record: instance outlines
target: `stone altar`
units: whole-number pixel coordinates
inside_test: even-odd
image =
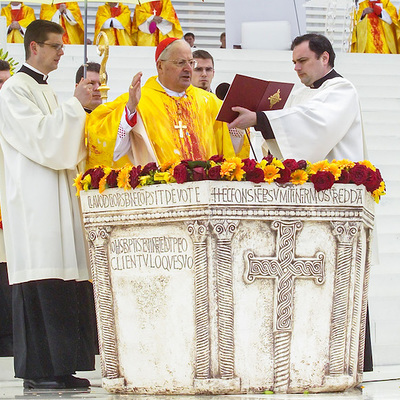
[[[181,184],[155,185],[132,190],[108,189],[102,194],[94,190],[81,193],[81,202],[94,285],[104,388],[111,392],[146,394],[218,394],[257,393],[267,390],[286,393],[341,391],[353,387],[362,381],[363,353],[371,242],[374,214],[374,201],[362,185],[336,184],[329,190],[317,192],[309,182],[300,186],[245,182],[204,181]]]

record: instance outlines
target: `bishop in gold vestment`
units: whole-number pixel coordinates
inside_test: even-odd
[[[88,123],[88,156],[86,169],[102,164],[115,168],[123,166],[127,161],[136,165],[154,161],[160,164],[174,160],[205,160],[217,154],[232,158],[235,154],[227,124],[215,120],[222,102],[213,95],[201,89],[193,87],[190,83],[193,62],[189,45],[183,40],[166,39],[172,47],[166,53],[159,52],[157,59],[158,76],[149,79],[140,91],[140,73],[135,76],[129,92],[119,97],[113,102],[99,106],[90,115]],[[245,159],[249,153],[248,143],[237,155]],[[131,124],[126,124],[132,115],[136,115],[136,121]]]
[[[6,17],[7,31],[7,43],[24,43],[24,35],[26,27],[33,21],[36,19],[33,9],[30,7],[25,5],[21,2],[10,2],[10,4],[2,8],[1,15]]]
[[[399,53],[400,26],[396,9],[394,5],[389,0],[373,1],[366,0],[359,3],[357,11],[354,18],[355,24],[353,31],[351,47],[351,52],[368,53],[395,54]]]
[[[132,29],[134,44],[140,46],[156,46],[163,40],[168,37],[182,38],[183,32],[178,18],[170,0],[160,0],[145,3],[136,6],[133,18]]]

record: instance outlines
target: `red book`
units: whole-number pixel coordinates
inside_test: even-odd
[[[218,115],[216,119],[222,121],[230,123],[238,116],[238,113],[232,111],[232,107],[236,106],[240,106],[252,111],[264,111],[282,109],[284,106],[294,85],[293,83],[278,82],[272,81],[267,81],[247,76],[236,74],[232,83],[228,91]]]

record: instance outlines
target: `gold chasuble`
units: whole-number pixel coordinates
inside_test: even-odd
[[[168,37],[183,38],[183,32],[178,18],[170,0],[161,0],[159,1],[153,1],[141,4],[142,5],[136,5],[133,17],[132,27],[132,31],[134,43],[138,46],[156,46],[163,40]],[[139,27],[146,22],[149,18],[155,16],[159,16],[170,23],[172,29],[163,26],[164,21],[152,27],[150,22],[148,29],[144,28],[145,31],[141,30]]]
[[[143,87],[138,109],[143,126],[159,164],[178,159],[206,160],[217,154],[232,158],[235,154],[228,129],[226,124],[215,120],[222,102],[217,97],[202,89],[189,86],[186,92],[187,97],[182,98],[169,96],[157,82],[155,77],[151,77]],[[113,156],[119,123],[128,99],[128,94],[124,94],[111,103],[100,105],[90,115],[88,123],[88,156],[86,169],[91,168],[96,165],[104,165],[116,168],[124,165],[127,161],[125,156],[117,162],[113,162]],[[135,135],[135,130],[139,123],[133,129],[132,139]],[[137,164],[138,160],[131,160],[132,164]]]
[[[107,35],[110,45],[133,45],[131,34],[131,12],[128,6],[118,3],[118,7],[110,7],[107,2],[105,5],[99,6],[96,16],[94,41],[96,41],[98,34],[102,31]],[[103,24],[111,18],[114,18],[120,22],[124,29],[120,29],[113,27],[102,29]],[[104,39],[100,39],[100,43],[101,45]]]
[[[67,3],[51,4],[42,4],[40,14],[40,19],[52,21],[60,24],[63,28],[65,32],[63,35],[63,44],[83,44],[84,38],[84,26],[81,13],[79,6],[77,2],[65,2]],[[60,16],[56,16],[56,12],[57,13],[61,4],[65,4],[68,12],[70,12],[75,21],[70,20],[67,15],[63,14]]]
[[[36,19],[34,14],[34,10],[30,7],[26,6],[22,3],[20,9],[12,9],[10,4],[5,7],[1,9],[1,16],[6,16],[6,21],[7,27],[14,21],[18,22],[21,27],[26,28],[30,23]],[[24,35],[17,29],[12,29],[7,36],[7,43],[24,43]]]
[[[354,18],[356,24],[353,29],[351,49],[352,52],[367,53],[398,54],[398,45],[400,38],[400,26],[396,9],[389,0],[382,0],[380,1],[363,1],[359,3],[359,7]],[[391,23],[386,22],[378,15],[374,12],[369,13],[361,20],[362,12],[367,8],[371,8],[376,9],[378,13],[380,9],[375,7],[382,7],[389,15],[391,19]]]

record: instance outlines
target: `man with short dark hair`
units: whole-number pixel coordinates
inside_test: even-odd
[[[99,63],[92,62],[88,62],[86,66],[86,77],[92,85],[92,99],[90,104],[86,105],[85,110],[88,113],[92,112],[96,107],[102,104],[101,94],[99,90],[100,84],[101,86],[100,79],[100,67],[101,67]],[[81,65],[78,69],[76,73],[75,81],[77,86],[83,78],[84,72],[84,65]]]
[[[212,55],[208,52],[204,50],[195,50],[192,55],[197,64],[193,71],[192,78],[192,82],[193,86],[201,88],[209,92],[211,91],[211,83],[215,73],[214,68],[214,61]]]
[[[10,69],[10,65],[7,61],[3,60],[0,59],[0,89],[1,89],[6,80],[10,78],[11,74]]]
[[[196,48],[195,44],[194,46],[195,40],[195,35],[191,32],[187,32],[184,36],[184,40],[189,44],[191,48]]]
[[[47,82],[48,74],[57,68],[63,53],[63,28],[59,25],[47,20],[35,20],[27,28],[24,40],[26,61],[20,70],[4,84],[0,96],[0,185],[4,234],[10,283],[13,287],[14,360],[15,376],[24,379],[24,389],[57,389],[89,387],[90,381],[72,376],[78,370],[93,370],[95,349],[93,321],[89,320],[87,306],[94,300],[87,297],[86,285],[90,285],[86,254],[79,207],[71,182],[76,174],[76,165],[87,155],[84,143],[85,106],[90,103],[92,86],[87,78],[82,80],[75,89],[74,96],[59,106],[55,93]]]
[[[281,110],[258,112],[253,112],[241,107],[232,107],[240,115],[228,126],[243,128],[253,126],[262,133],[268,148],[275,157],[280,158],[306,159],[312,163],[320,160],[347,159],[357,161],[365,159],[364,138],[359,101],[357,91],[351,83],[342,77],[333,69],[335,56],[332,46],[328,39],[322,35],[314,34],[308,34],[295,38],[292,44],[294,68],[305,87],[293,94],[287,103],[287,107]]]

